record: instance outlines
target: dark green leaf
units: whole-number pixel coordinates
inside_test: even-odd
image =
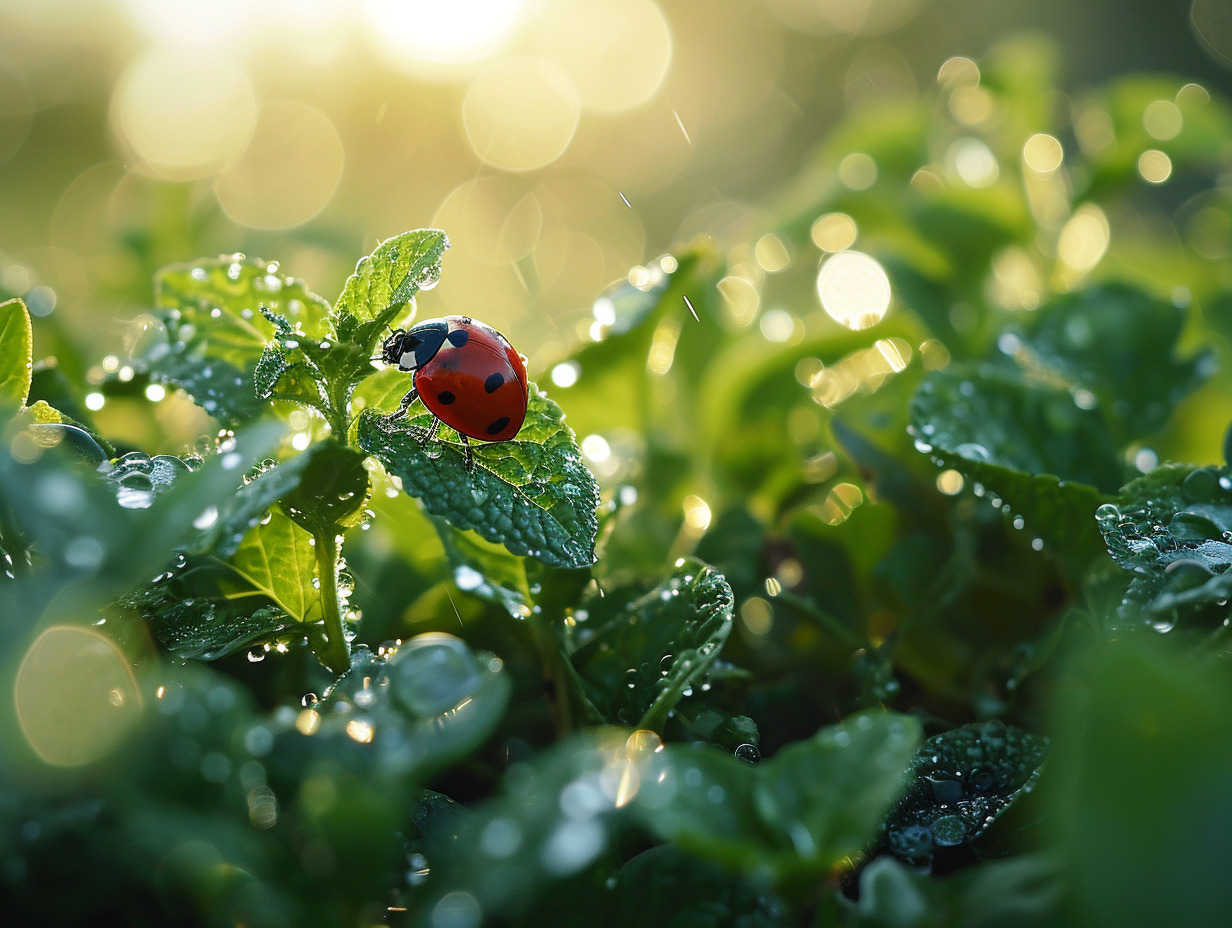
[[[616,874],[614,892],[617,911],[615,924],[623,926],[652,925],[667,928],[702,928],[706,926],[737,925],[741,928],[785,928],[797,924],[783,901],[710,862],[687,855],[671,845],[663,845],[643,852],[624,865]]]
[[[0,303],[0,405],[16,408],[25,404],[29,396],[31,380],[33,336],[30,318],[24,303],[19,298]]]
[[[214,455],[193,473],[182,474],[149,508],[127,509],[117,498],[115,486],[66,461],[59,448],[45,449],[34,462],[14,462],[6,452],[0,460],[0,492],[4,492],[7,508],[33,547],[47,560],[49,569],[42,577],[56,586],[89,579],[93,593],[103,600],[116,598],[137,584],[147,581],[169,561],[172,551],[219,522],[218,501],[235,495],[245,469],[274,446],[282,429],[271,423],[246,430],[235,437],[236,445],[229,453]],[[128,501],[147,502],[142,495]]]
[[[957,365],[927,376],[911,402],[911,418],[918,448],[931,454],[936,463],[959,470],[982,495],[986,495],[1011,516],[1021,516],[1025,528],[1052,548],[1077,575],[1100,549],[1090,516],[1104,498],[1099,489],[1117,484],[1119,469],[1105,424],[1097,411],[1081,409],[1067,390],[1045,383],[1031,383],[1020,372],[984,365]]]
[[[433,518],[453,570],[454,581],[459,589],[502,607],[518,620],[531,616],[533,601],[525,561],[502,547],[485,541],[473,532],[459,531],[441,519]]]
[[[1060,904],[1064,889],[1063,878],[1056,861],[1036,855],[983,863],[943,880],[907,867],[888,855],[872,861],[860,874],[858,900],[844,905],[850,917],[842,923],[850,928],[1001,928],[1012,925],[1016,928],[1047,928],[1066,923]]]
[[[1075,664],[1072,677],[1060,683],[1070,697],[1053,702],[1055,742],[1049,769],[1062,775],[1046,797],[1052,802],[1046,822],[1062,851],[1067,883],[1073,895],[1075,923],[1101,928],[1144,928],[1162,925],[1218,925],[1232,912],[1232,885],[1223,876],[1232,865],[1232,851],[1223,837],[1232,829],[1232,809],[1226,779],[1232,764],[1232,721],[1226,709],[1232,701],[1226,670],[1165,649],[1158,639],[1143,639],[1141,649],[1125,642],[1104,646]]]
[[[1094,286],[1058,297],[1033,312],[1017,352],[1022,362],[1032,367],[1039,365],[1058,374],[1071,389],[1085,391],[1082,396],[1084,405],[1097,404],[1115,433],[1120,446],[1162,427],[1179,401],[1201,383],[1213,368],[1213,358],[1209,350],[1185,359],[1176,358],[1176,345],[1187,314],[1129,284],[1114,283]]]
[[[585,643],[569,657],[584,686],[585,694],[605,721],[661,731],[668,715],[687,689],[699,682],[721,650],[732,628],[733,593],[721,574],[696,559],[681,560],[664,582],[605,621],[602,616],[590,616],[584,625]]]
[[[565,424],[561,409],[532,384],[526,421],[515,440],[477,445],[474,450],[475,468],[469,475],[463,466],[462,446],[441,439],[427,445],[420,441],[432,417],[428,412],[391,426],[383,422],[378,412],[368,409],[360,417],[357,436],[360,447],[380,460],[389,472],[401,479],[405,491],[420,500],[428,512],[442,517],[458,528],[474,530],[484,539],[503,544],[514,554],[534,557],[557,567],[584,567],[592,563],[597,523],[598,489],[593,476],[582,462],[573,432]]]
[[[478,807],[458,838],[457,865],[435,877],[409,900],[411,924],[431,928],[451,901],[463,901],[481,922],[485,917],[511,919],[528,912],[541,912],[562,881],[582,874],[606,853],[630,821],[625,809],[637,794],[644,748],[652,750],[639,735],[608,729],[590,729],[564,739],[520,768],[519,775],[504,777],[502,793]]]
[[[1171,630],[1177,623],[1216,625],[1228,615],[1227,602],[1232,595],[1232,469],[1225,467],[1196,468],[1184,465],[1165,465],[1126,485],[1115,500],[1096,509],[1096,520],[1113,561],[1134,575],[1120,607],[1117,624],[1132,628],[1147,623],[1161,631]]]
[[[312,535],[336,534],[361,523],[370,488],[363,455],[331,439],[313,446],[295,460],[301,479],[296,487],[281,497],[281,508]]]
[[[350,750],[360,752],[357,770],[367,776],[367,765],[375,764],[377,773],[394,781],[421,782],[465,756],[485,741],[503,718],[512,687],[500,659],[489,653],[472,650],[464,641],[444,633],[425,633],[375,654],[361,645],[352,656],[352,669],[331,687],[319,708],[320,726],[313,736],[321,752]]]
[[[904,787],[902,775],[919,740],[919,724],[909,717],[878,711],[851,715],[840,724],[821,729],[812,738],[789,745],[772,758],[754,766],[710,749],[669,746],[652,757],[636,806],[648,828],[693,854],[750,875],[758,882],[773,882],[785,887],[816,879],[845,857],[857,854],[874,838],[879,822]]]
[[[911,759],[906,793],[887,818],[883,830],[883,842],[894,855],[910,864],[928,864],[939,850],[965,844],[979,836],[1019,795],[1032,789],[1048,747],[1049,740],[995,720],[964,726],[927,739]]]
[[[230,426],[258,415],[268,405],[254,391],[254,371],[267,343],[274,334],[274,327],[262,311],[280,314],[305,338],[320,338],[325,331],[329,303],[307,290],[302,281],[280,275],[277,263],[236,256],[200,260],[166,268],[156,276],[154,322],[141,336],[133,350],[133,362],[153,379],[185,390],[204,410]]]

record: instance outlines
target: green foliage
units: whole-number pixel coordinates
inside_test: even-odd
[[[391,420],[412,379],[373,360],[389,327],[410,327],[449,263],[443,230],[406,231],[362,258],[332,305],[271,262],[234,255],[164,269],[125,359],[83,355],[17,300],[0,307],[0,691],[12,694],[0,717],[0,886],[9,920],[204,925],[748,925],[932,926],[1225,923],[1232,908],[1225,886],[1227,637],[1232,577],[1232,467],[1213,464],[1231,409],[1222,361],[1232,326],[1231,213],[1213,181],[1227,172],[1228,104],[1175,77],[1120,78],[1086,95],[1056,89],[1052,53],[1027,39],[997,47],[982,63],[948,62],[936,92],[852,113],[818,149],[796,183],[741,228],[652,259],[597,296],[592,317],[525,349],[552,399],[531,383],[527,421],[513,441],[474,444],[471,472],[459,436],[420,411]],[[887,272],[887,315],[850,329],[829,310],[880,289],[874,267],[859,287],[828,291],[818,269],[853,248]],[[188,449],[158,436],[186,395],[222,429]],[[1170,156],[1173,186],[1145,185],[1138,160],[1146,146]]]
[[[902,789],[903,770],[919,740],[919,725],[912,719],[881,711],[855,715],[783,750],[772,759],[754,766],[706,748],[669,747],[652,759],[638,802],[646,827],[691,853],[744,873],[760,883],[772,883],[793,893],[824,875],[845,857],[857,854],[874,837],[878,825]]]
[[[478,446],[474,451],[475,469],[466,471],[461,444],[427,444],[422,440],[432,416],[427,412],[390,426],[374,411],[365,410],[358,423],[359,447],[379,459],[392,474],[400,478],[406,491],[420,500],[428,512],[440,516],[459,529],[474,530],[490,541],[503,544],[515,554],[539,558],[548,564],[563,567],[586,567],[594,561],[593,542],[597,529],[598,487],[581,459],[573,432],[564,423],[564,412],[532,383],[526,420],[516,439]]]
[[[995,720],[948,731],[926,740],[912,758],[907,792],[884,822],[884,842],[890,852],[905,862],[916,865],[930,863],[935,854],[972,841],[985,831],[1020,793],[1032,790],[1047,750],[1048,740]]]
[[[1055,762],[1060,771],[1055,816],[1047,823],[1055,834],[1074,894],[1075,917],[1090,925],[1148,926],[1166,921],[1183,925],[1220,921],[1232,906],[1228,885],[1219,875],[1228,862],[1228,851],[1218,837],[1228,826],[1231,813],[1223,786],[1232,758],[1232,735],[1224,708],[1231,693],[1223,667],[1195,665],[1193,659],[1154,642],[1108,648],[1086,656],[1071,669],[1082,681],[1079,698],[1057,708]]]
[[[1179,623],[1192,631],[1217,627],[1228,616],[1227,601],[1232,592],[1232,543],[1232,473],[1225,467],[1162,466],[1126,485],[1116,499],[1099,507],[1095,515],[1112,560],[1133,575],[1111,625],[1115,628],[1136,628],[1146,623],[1160,631],[1170,630]]]
[[[0,400],[6,407],[19,407],[25,404],[29,395],[31,376],[33,336],[30,318],[23,301],[14,299],[0,304],[0,356],[3,366],[0,370]]]
[[[634,725],[638,728],[661,731],[669,713],[694,684],[698,685],[727,640],[732,624],[732,593],[722,575],[696,559],[680,560],[667,580],[612,615],[605,615],[600,602],[591,602],[577,638],[579,643],[568,657],[581,680],[583,691],[600,720],[613,724]]]

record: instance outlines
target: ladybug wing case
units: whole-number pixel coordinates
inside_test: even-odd
[[[502,441],[514,438],[524,421],[528,397],[525,368],[520,358],[503,336],[484,324],[449,316],[450,335],[430,363],[416,372],[415,384],[420,396],[427,407],[445,423],[460,433],[482,441]],[[453,334],[464,330],[468,336],[463,340]]]

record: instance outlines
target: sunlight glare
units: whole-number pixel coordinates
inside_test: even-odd
[[[485,60],[501,50],[509,40],[523,16],[525,0],[451,0],[447,4],[431,0],[361,0],[370,35],[378,50],[391,66],[428,77],[455,77],[457,71],[430,67],[468,64]]]
[[[844,251],[832,256],[822,264],[817,280],[817,291],[823,307],[832,318],[853,330],[865,329],[879,322],[884,316],[890,304],[891,290],[889,279],[880,264],[870,256],[856,251]]]

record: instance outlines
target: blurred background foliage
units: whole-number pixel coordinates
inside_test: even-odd
[[[1166,918],[1137,897],[1161,876],[1178,889],[1207,845],[1189,840],[1203,808],[1226,820],[1215,784],[1228,752],[1213,747],[1197,774],[1180,760],[1199,743],[1178,733],[1147,778],[1108,789],[1120,769],[1084,751],[1095,730],[1105,757],[1149,755],[1155,726],[1227,728],[1208,711],[1227,686],[1218,670],[1191,675],[1176,656],[1099,655],[1073,676],[1055,656],[1101,635],[1117,600],[1115,569],[1086,538],[1071,542],[989,504],[957,456],[934,465],[908,433],[910,400],[931,371],[951,372],[954,406],[970,395],[960,374],[1012,388],[1019,376],[1051,383],[1080,411],[1104,408],[1100,448],[1052,441],[1051,422],[983,449],[1025,473],[1066,464],[1104,494],[1166,460],[1217,463],[1232,410],[1227,339],[1232,333],[1232,22],[1221,2],[972,4],[949,0],[769,0],[765,3],[541,0],[167,3],[163,1],[0,3],[0,299],[23,296],[35,322],[36,393],[125,449],[179,453],[218,427],[188,401],[147,382],[125,362],[163,264],[221,252],[265,257],[331,299],[359,256],[400,230],[438,225],[452,237],[439,287],[419,297],[419,315],[472,314],[503,330],[529,359],[530,374],[562,405],[604,493],[596,584],[581,585],[466,537],[451,546],[413,501],[375,474],[374,518],[346,543],[362,643],[451,631],[509,672],[513,687],[496,737],[432,784],[462,803],[492,795],[501,776],[555,738],[529,624],[510,619],[539,607],[561,619],[563,639],[580,645],[579,623],[643,594],[688,554],[718,567],[733,589],[735,623],[719,664],[664,727],[667,740],[758,745],[768,756],[860,708],[884,705],[916,714],[927,734],[994,717],[1057,738],[1059,783],[1009,830],[1011,850],[1036,846],[1041,817],[1072,871],[1070,912],[1115,925]],[[330,679],[303,650],[182,669],[176,706],[163,700],[155,645],[139,628],[115,645],[99,634],[75,643],[85,680],[103,663],[109,686],[155,705],[140,737],[155,743],[186,700],[204,719],[140,774],[156,784],[168,762],[180,772],[167,789],[181,798],[206,782],[209,802],[245,812],[203,839],[206,812],[163,816],[157,880],[127,874],[150,898],[107,898],[115,912],[162,912],[194,892],[204,921],[291,910],[276,879],[251,879],[235,862],[336,876],[346,892],[317,888],[339,924],[380,917],[383,882],[345,856],[373,832],[388,839],[354,859],[416,880],[426,852],[448,861],[454,832],[405,796],[392,797],[320,748],[307,779],[277,750]],[[976,868],[941,888],[883,858],[862,873],[860,904],[830,900],[850,925],[939,925],[942,911],[1051,918],[1056,858],[1039,854]],[[1126,854],[1135,809],[1178,775],[1190,775],[1194,804],[1146,818],[1163,858]],[[10,843],[34,845],[44,832],[106,840],[90,809],[49,800]],[[120,787],[126,771],[115,755],[100,776],[119,840],[140,840],[151,805]],[[306,834],[294,855],[270,836],[267,805],[284,779]],[[1160,324],[1121,331],[1081,295],[1099,286]],[[1057,344],[1083,339],[1058,318],[1097,333],[1090,387]],[[9,887],[45,866],[42,847],[5,858]],[[669,865],[738,897],[745,889],[678,855]],[[378,373],[356,396],[374,404],[400,392],[402,378]],[[8,665],[40,667],[33,617]],[[322,425],[294,411],[289,446],[303,451]],[[564,882],[562,907],[593,892],[593,867]],[[1185,896],[1197,919],[1225,907],[1215,889]],[[92,789],[90,768],[58,772],[52,789]],[[87,755],[106,755],[129,734],[127,718]],[[413,807],[421,818],[394,841],[387,821]],[[318,797],[343,783],[345,815]],[[1113,884],[1097,862],[1120,852]],[[335,744],[365,743],[347,724]]]

